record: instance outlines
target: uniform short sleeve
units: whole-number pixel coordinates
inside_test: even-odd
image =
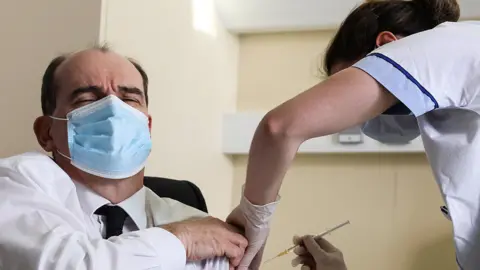
[[[454,107],[463,107],[469,105],[480,90],[480,50],[478,46],[480,42],[480,22],[462,22],[460,23],[444,23],[431,30],[419,33],[382,46],[358,62],[353,66],[366,72],[375,79],[397,98],[401,102],[410,109],[415,116],[419,116],[436,109]]]

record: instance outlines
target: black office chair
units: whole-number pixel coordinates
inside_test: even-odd
[[[202,193],[198,187],[191,182],[187,181],[182,181],[158,177],[152,177],[144,176],[144,186],[149,188],[159,196],[168,198],[173,199],[202,211],[208,214],[208,211],[206,203]]]

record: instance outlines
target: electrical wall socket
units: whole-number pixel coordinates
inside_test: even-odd
[[[337,139],[340,144],[358,144],[363,143],[363,135],[360,125],[356,127],[350,128],[341,132],[337,134]]]

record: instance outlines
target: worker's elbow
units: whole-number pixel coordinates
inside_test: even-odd
[[[263,119],[261,125],[264,134],[273,139],[280,140],[288,140],[292,139],[297,138],[296,134],[293,129],[295,128],[290,124],[288,120],[281,116],[273,112],[269,112]]]

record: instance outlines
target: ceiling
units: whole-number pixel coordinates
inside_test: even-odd
[[[220,17],[227,29],[234,33],[247,33],[312,30],[333,29],[337,27],[353,8],[364,1],[354,0],[214,0]],[[463,19],[480,18],[480,0],[458,0],[461,6]]]

